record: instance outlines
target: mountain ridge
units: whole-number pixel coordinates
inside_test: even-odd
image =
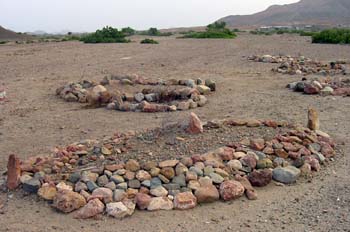
[[[281,5],[272,5],[265,10],[251,15],[231,15],[218,20],[226,22],[229,26],[234,27],[261,26],[293,25],[326,25],[333,26],[341,24],[342,25],[350,25],[350,0],[302,0],[296,3]]]

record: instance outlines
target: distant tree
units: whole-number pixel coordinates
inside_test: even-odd
[[[136,31],[132,28],[130,27],[125,27],[127,28],[123,28],[122,27],[121,32],[127,36],[129,36],[134,35]]]
[[[156,36],[160,34],[160,33],[157,28],[150,28],[148,31],[148,35],[152,36]]]

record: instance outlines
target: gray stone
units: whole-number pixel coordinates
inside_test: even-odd
[[[151,183],[149,184],[151,184],[151,188],[154,188],[158,186],[162,185],[162,184],[161,180],[157,177],[155,177],[151,179]]]
[[[90,192],[91,192],[97,188],[98,188],[98,186],[95,182],[91,181],[89,181],[85,184],[87,184],[87,187]]]
[[[163,184],[163,185],[166,189],[170,191],[171,190],[179,190],[180,189],[180,185],[179,184],[171,183],[169,184]]]
[[[157,95],[154,93],[149,93],[151,94],[147,94],[146,93],[145,98],[148,102],[156,102],[157,100]]]
[[[207,166],[202,170],[204,171],[204,175],[207,176],[208,176],[215,171],[213,167],[211,166]]]
[[[138,189],[141,187],[141,184],[139,180],[135,179],[131,180],[128,182],[128,184],[129,188]]]
[[[137,93],[137,95],[136,93],[134,97],[136,101],[140,103],[141,102],[143,101],[145,97],[143,93]]]
[[[189,79],[185,81],[186,86],[193,88],[197,85],[196,84],[194,80],[190,79]]]
[[[108,184],[109,180],[107,176],[105,175],[101,175],[103,176],[98,177],[97,182],[98,186],[103,187],[107,184]]]
[[[217,184],[221,184],[224,180],[224,178],[218,174],[216,173],[211,173],[210,172],[209,177],[212,179],[213,183]]]
[[[116,184],[112,181],[111,181],[105,185],[104,186],[104,187],[112,190],[112,191],[116,189]]]
[[[293,166],[289,166],[285,167],[278,167],[273,170],[273,179],[278,182],[285,183],[283,184],[288,184],[292,183],[296,181],[300,174],[300,170],[297,168]]]
[[[161,197],[166,196],[168,195],[168,191],[162,186],[158,186],[158,187],[151,189],[150,192],[153,196],[157,197]]]
[[[125,197],[126,199],[127,195],[125,191],[126,190],[119,189],[115,189],[117,190],[114,190],[113,196],[113,200],[117,202],[122,201]]]
[[[149,180],[145,180],[140,184],[143,186],[149,188],[151,187],[151,181]]]
[[[128,188],[128,184],[125,182],[117,184],[117,189],[121,189],[126,190]]]
[[[125,182],[124,178],[121,176],[117,175],[113,175],[111,178],[111,179],[114,183],[119,184]]]
[[[74,190],[75,192],[79,192],[83,190],[85,191],[89,190],[88,189],[86,184],[80,181],[76,183],[75,186]]]
[[[196,173],[198,176],[203,176],[203,172],[200,168],[193,166],[192,167],[191,166],[189,170]]]
[[[210,88],[211,91],[216,91],[216,85],[215,81],[214,81],[210,79],[206,79],[205,81],[205,85]]]
[[[23,183],[23,189],[25,192],[32,193],[37,193],[37,192],[39,189],[41,185],[41,183],[38,179],[34,178],[32,178],[28,180]]]
[[[182,175],[175,176],[172,181],[172,183],[178,184],[180,187],[185,187],[186,185],[186,178],[184,174],[180,174]]]
[[[262,152],[258,151],[254,151],[254,152],[258,158],[258,160],[262,160],[266,158],[266,154]]]

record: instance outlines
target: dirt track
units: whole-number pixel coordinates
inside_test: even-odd
[[[211,78],[217,81],[217,92],[209,98],[209,102],[205,107],[194,110],[203,120],[224,117],[228,115],[237,118],[280,119],[306,123],[306,111],[310,105],[320,110],[322,130],[328,132],[337,139],[339,143],[348,142],[340,146],[346,156],[338,156],[335,162],[322,171],[311,182],[303,181],[294,186],[280,187],[272,185],[267,188],[258,189],[259,198],[256,202],[243,199],[229,203],[217,203],[201,206],[186,212],[177,211],[148,213],[138,212],[130,218],[120,221],[113,219],[78,221],[69,216],[56,213],[43,202],[36,202],[35,197],[21,197],[20,193],[13,194],[7,205],[5,214],[0,215],[0,231],[181,231],[350,231],[350,191],[349,168],[350,98],[307,96],[291,92],[284,88],[286,84],[301,77],[272,74],[269,70],[275,65],[248,62],[243,56],[255,54],[289,54],[294,56],[301,55],[324,61],[329,61],[341,58],[350,60],[350,46],[309,44],[309,38],[285,35],[281,36],[253,36],[248,34],[239,36],[236,40],[182,40],[171,38],[160,38],[160,45],[120,44],[88,45],[75,42],[21,45],[0,45],[0,84],[4,83],[8,90],[9,102],[0,106],[0,168],[5,169],[8,154],[17,153],[23,158],[38,154],[47,154],[55,145],[64,145],[84,138],[101,138],[116,131],[138,130],[158,126],[167,121],[184,117],[190,112],[162,113],[154,114],[113,112],[102,109],[82,109],[80,105],[75,103],[66,103],[54,95],[55,89],[69,81],[76,81],[85,78],[99,80],[106,74],[124,74],[137,73],[147,77],[168,79]]]

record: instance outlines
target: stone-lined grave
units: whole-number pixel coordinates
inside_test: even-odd
[[[302,56],[298,57],[286,56],[259,55],[248,56],[248,60],[256,62],[269,63],[279,64],[278,68],[273,68],[272,71],[278,73],[294,75],[305,75],[316,74],[325,76],[344,75],[350,74],[346,65],[350,62],[343,60],[339,60],[326,63],[315,60]]]
[[[297,82],[293,82],[287,85],[287,89],[288,88],[296,92],[299,92],[312,95],[331,96],[350,96],[350,78],[346,77],[347,78],[341,77],[336,78],[332,77],[334,78],[316,78],[309,80],[304,80]]]
[[[136,208],[149,211],[178,209],[183,210],[194,208],[198,204],[214,202],[218,200],[229,201],[245,196],[252,201],[258,197],[255,187],[264,187],[274,181],[286,184],[295,183],[300,176],[311,176],[335,156],[335,144],[328,134],[319,130],[318,112],[310,108],[307,127],[289,123],[284,121],[262,120],[238,120],[230,119],[209,121],[203,124],[195,114],[191,113],[188,122],[169,125],[165,128],[158,128],[141,132],[116,133],[111,137],[101,141],[93,140],[80,141],[63,148],[56,148],[53,155],[33,157],[27,160],[19,160],[14,154],[9,157],[7,176],[7,187],[11,190],[21,187],[24,192],[36,194],[41,198],[50,202],[52,207],[63,213],[73,213],[73,217],[84,219],[104,214],[117,218],[122,218],[132,215]]]
[[[74,102],[87,103],[91,106],[97,107],[104,106],[111,110],[146,112],[161,112],[181,110],[186,110],[204,106],[208,101],[206,96],[212,92],[216,91],[216,83],[212,80],[208,79],[204,81],[201,79],[194,80],[190,79],[184,80],[150,80],[137,75],[131,75],[129,76],[116,76],[106,77],[99,83],[85,80],[77,83],[69,83],[57,89],[56,94],[67,102]]]

